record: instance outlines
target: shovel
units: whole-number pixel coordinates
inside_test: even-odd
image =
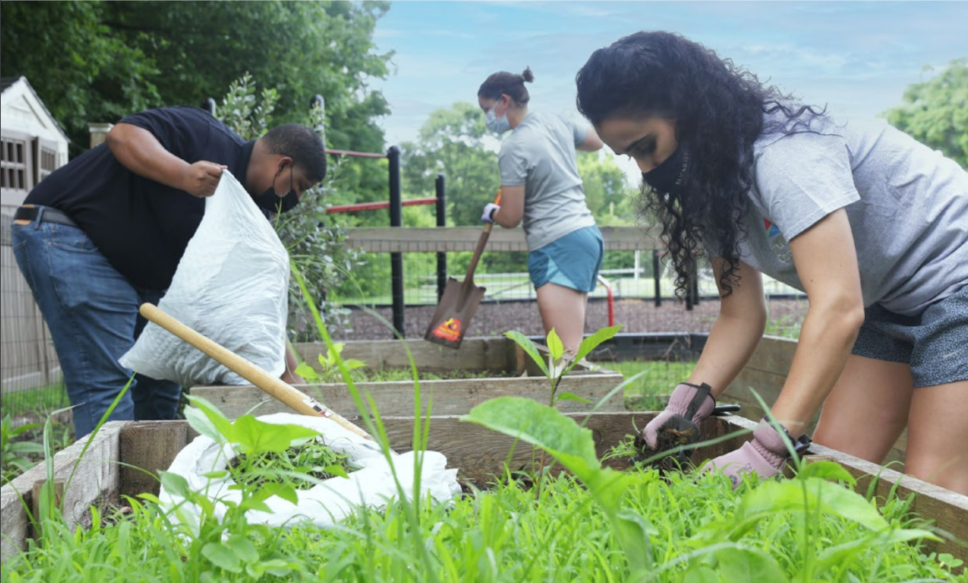
[[[476,311],[487,288],[474,285],[473,276],[492,229],[493,222],[485,224],[463,282],[459,282],[454,278],[449,278],[443,294],[424,337],[427,341],[454,349],[459,348],[471,319]],[[500,204],[501,198],[500,189],[493,203]]]
[[[344,428],[366,439],[374,440],[367,432],[312,398],[283,381],[271,375],[259,367],[180,322],[151,303],[143,303],[140,308],[141,315],[214,359],[257,387],[301,414],[329,418]]]

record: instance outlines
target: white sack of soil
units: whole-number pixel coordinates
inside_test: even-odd
[[[285,371],[285,331],[288,307],[289,256],[275,231],[241,184],[227,171],[223,171],[217,190],[205,202],[205,213],[178,266],[169,289],[158,307],[176,319],[277,377]],[[209,384],[248,384],[242,378],[159,326],[149,323],[133,347],[120,360],[121,365],[151,378],[175,381],[185,387]]]
[[[361,469],[348,473],[348,478],[336,477],[325,480],[309,489],[297,491],[298,505],[276,496],[268,498],[265,502],[272,512],[249,510],[246,514],[247,522],[274,526],[290,526],[303,520],[327,529],[352,514],[356,506],[381,508],[398,495],[390,466],[377,444],[348,431],[330,419],[285,413],[257,417],[261,421],[274,424],[296,424],[316,430],[322,434],[324,443],[338,453],[346,454],[349,464]],[[231,477],[207,478],[205,474],[227,468],[236,455],[230,444],[222,445],[205,436],[199,436],[179,452],[168,471],[184,477],[193,492],[204,492],[214,502],[218,518],[223,519],[226,509],[225,502],[241,502],[241,492],[228,489],[236,483]],[[462,491],[456,479],[458,469],[446,469],[446,457],[438,452],[423,452],[420,498],[425,499],[429,495],[437,502],[448,502]],[[197,532],[199,508],[162,487],[159,497],[165,508],[176,509],[171,518],[185,523]],[[396,474],[407,498],[413,500],[414,466],[414,451],[402,454],[391,454]]]

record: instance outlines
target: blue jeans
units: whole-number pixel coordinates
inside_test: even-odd
[[[137,311],[142,302],[157,303],[164,291],[138,290],[108,262],[82,230],[59,224],[34,221],[26,225],[14,224],[12,232],[13,249],[19,267],[31,289],[52,336],[73,410],[75,434],[80,437],[91,432],[130,378],[132,371],[121,366],[117,360],[131,348],[146,324]],[[128,392],[111,414],[109,420],[160,420],[176,418],[181,388],[174,383],[136,375]]]

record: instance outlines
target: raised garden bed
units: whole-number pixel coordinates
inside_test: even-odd
[[[420,340],[406,340],[420,375],[464,376],[477,378],[445,378],[441,380],[421,380],[420,386],[425,398],[433,396],[433,415],[460,415],[486,400],[500,396],[522,396],[547,404],[550,390],[548,381],[526,353],[508,338],[466,338],[458,351]],[[237,418],[257,406],[256,414],[290,412],[289,408],[253,386],[200,386],[191,388],[191,395],[202,397],[213,403],[230,418]],[[345,359],[354,359],[364,362],[371,373],[386,371],[410,371],[410,360],[400,341],[346,342],[340,355]],[[558,392],[569,392],[596,404],[624,380],[621,374],[582,361],[561,382]],[[382,416],[409,416],[413,414],[413,380],[394,381],[356,382],[358,387],[372,395]],[[341,414],[356,410],[344,383],[338,382],[296,387]],[[320,355],[326,352],[325,345],[312,343],[296,344],[296,350],[306,363],[317,363]],[[623,394],[616,394],[600,407],[598,411],[624,411]],[[559,409],[566,412],[589,411],[592,405],[578,401],[560,401]]]
[[[720,398],[721,403],[737,403],[743,406],[739,414],[749,419],[757,421],[764,416],[764,412],[752,391],[756,391],[767,405],[771,405],[776,401],[789,373],[797,345],[797,341],[777,337],[765,336],[760,342],[750,360]],[[904,461],[907,439],[907,430],[905,429],[887,456],[884,462]],[[808,433],[812,433],[819,416],[818,412],[808,429]]]
[[[90,506],[105,508],[119,503],[122,496],[158,492],[158,482],[142,470],[153,472],[166,468],[177,453],[194,436],[186,421],[166,422],[114,422],[106,424],[95,438],[63,495],[66,521],[71,524],[88,525],[91,519]],[[531,447],[477,425],[460,422],[455,416],[439,416],[431,419],[428,448],[446,454],[450,467],[460,468],[460,477],[466,482],[482,485],[501,472],[505,461],[510,460],[510,467],[529,469],[534,462]],[[968,540],[968,498],[867,462],[821,447],[814,447],[808,461],[833,460],[844,466],[850,474],[858,478],[857,491],[864,493],[870,488],[879,497],[888,497],[894,488],[901,497],[916,493],[910,509],[961,540]],[[24,547],[31,534],[25,506],[30,507],[35,486],[46,477],[43,468],[37,466],[0,491],[3,539],[2,553],[5,561]],[[592,430],[598,455],[603,454],[652,419],[653,413],[597,413],[590,417],[586,426]],[[386,417],[385,422],[392,447],[401,452],[409,450],[413,433],[412,418]],[[722,437],[737,430],[753,428],[754,423],[742,418],[728,416],[708,420],[703,428],[707,438]],[[84,440],[58,454],[54,461],[55,480],[67,480],[84,445]],[[696,458],[713,457],[737,447],[748,438],[748,434],[725,439],[697,451]],[[968,560],[967,548],[948,542],[928,544],[928,548]],[[620,469],[628,463],[623,459],[613,459],[606,463]]]

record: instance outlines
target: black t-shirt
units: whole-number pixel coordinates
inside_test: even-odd
[[[88,236],[112,265],[136,287],[149,290],[166,290],[187,245],[199,225],[205,209],[205,200],[135,174],[121,165],[106,144],[100,144],[54,172],[32,190],[24,203],[55,208],[69,215]],[[126,117],[120,121],[147,130],[172,154],[190,163],[204,160],[225,165],[243,185],[254,142],[246,142],[202,109],[186,106],[150,110]]]

